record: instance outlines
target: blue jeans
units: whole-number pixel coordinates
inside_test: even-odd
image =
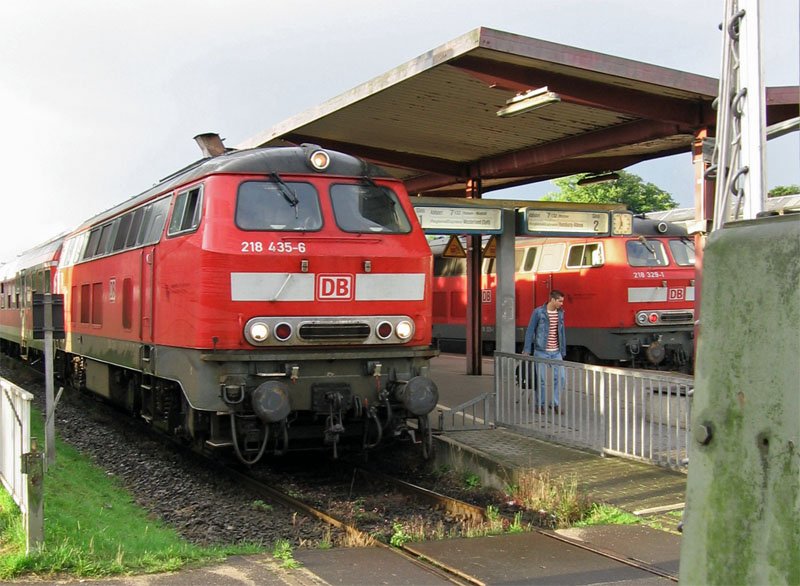
[[[537,394],[539,407],[544,407],[546,403],[546,373],[548,368],[552,368],[553,382],[552,380],[553,398],[552,405],[559,406],[560,401],[559,399],[560,389],[565,383],[565,370],[563,366],[558,366],[550,364],[536,364],[538,384]],[[534,358],[543,358],[557,360],[562,360],[561,352],[557,350],[551,352],[538,350],[534,350],[533,354]]]

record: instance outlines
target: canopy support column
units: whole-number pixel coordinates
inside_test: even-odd
[[[467,235],[466,264],[467,291],[466,328],[466,356],[467,368],[466,375],[482,375],[482,344],[481,325],[482,321],[481,300],[481,266],[482,238],[480,234]],[[481,199],[481,179],[474,178],[467,181],[466,195],[467,199]]]

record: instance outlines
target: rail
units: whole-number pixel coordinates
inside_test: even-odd
[[[688,461],[687,448],[690,437],[690,399],[694,383],[693,376],[674,373],[606,367],[495,352],[495,424],[550,441],[645,461],[667,467],[685,471]],[[553,395],[558,385],[558,399]]]

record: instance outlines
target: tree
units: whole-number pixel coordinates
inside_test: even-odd
[[[785,186],[777,186],[768,191],[768,197],[777,197],[791,195],[800,194],[800,185],[789,185]]]
[[[560,192],[548,194],[541,199],[555,201],[608,204],[613,203],[621,203],[626,205],[631,212],[638,213],[666,210],[674,208],[678,205],[667,192],[650,183],[645,183],[638,175],[621,171],[616,181],[581,186],[577,185],[578,180],[586,176],[586,174],[569,176],[552,181],[560,188]]]

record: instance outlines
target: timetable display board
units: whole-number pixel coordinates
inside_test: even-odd
[[[421,226],[425,232],[435,234],[501,234],[503,230],[502,208],[480,207],[463,207],[447,205],[415,205],[414,208]]]
[[[583,211],[529,208],[520,209],[521,218],[519,234],[539,236],[557,235],[562,236],[601,236],[610,234],[610,214],[606,211]]]

